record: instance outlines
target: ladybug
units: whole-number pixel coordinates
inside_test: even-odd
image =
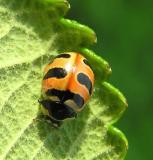
[[[43,99],[39,101],[42,106],[42,110],[45,115],[54,123],[58,125],[59,124],[65,120],[71,118],[75,118],[79,112],[83,109],[86,102],[87,102],[91,95],[93,90],[94,82],[94,74],[86,58],[81,55],[80,53],[72,52],[68,52],[59,55],[55,57],[55,59],[45,67],[44,71],[44,75],[42,83],[42,95]]]

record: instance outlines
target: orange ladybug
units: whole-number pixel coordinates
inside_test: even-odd
[[[94,74],[91,68],[88,63],[87,59],[80,54],[81,53],[72,52],[68,52],[59,55],[55,57],[55,59],[45,67],[44,71],[44,75],[42,83],[42,92],[43,100],[39,101],[42,105],[42,109],[44,114],[48,116],[51,120],[52,121],[57,122],[61,122],[65,120],[66,119],[76,117],[78,112],[80,112],[83,108],[85,103],[87,102],[91,95],[93,90],[94,82]]]

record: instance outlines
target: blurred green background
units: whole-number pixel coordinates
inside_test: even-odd
[[[67,17],[78,21],[89,26],[94,29],[97,35],[98,43],[91,48],[109,62],[113,72],[109,80],[112,84],[121,90],[127,98],[129,106],[128,108],[120,120],[115,125],[121,129],[125,134],[129,142],[129,148],[126,160],[153,160],[153,1],[151,0],[81,0],[69,0],[71,5],[71,9],[68,14]]]

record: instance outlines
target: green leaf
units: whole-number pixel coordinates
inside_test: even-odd
[[[69,4],[64,0],[21,0],[0,0],[0,87],[0,138],[0,160],[13,159],[15,160],[20,159],[44,159],[59,160],[63,159],[68,160],[117,160],[124,159],[127,149],[127,141],[124,135],[117,129],[111,125],[117,121],[124,111],[127,106],[126,100],[122,94],[110,84],[106,82],[111,70],[107,62],[90,50],[86,49],[88,46],[96,42],[96,37],[94,31],[86,26],[82,25],[77,22],[62,18],[69,8]],[[95,87],[93,95],[83,111],[78,115],[77,119],[65,122],[59,129],[55,129],[48,123],[39,118],[40,112],[38,100],[41,95],[41,84],[44,66],[51,61],[52,58],[59,53],[67,51],[76,51],[80,52],[89,60],[95,74]]]

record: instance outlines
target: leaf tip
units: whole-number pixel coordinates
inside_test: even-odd
[[[126,155],[128,148],[128,143],[127,139],[123,133],[124,132],[122,132],[118,129],[110,125],[109,127],[108,125],[108,143],[112,145],[110,146],[115,146],[114,148],[119,158],[120,159],[124,159]]]

